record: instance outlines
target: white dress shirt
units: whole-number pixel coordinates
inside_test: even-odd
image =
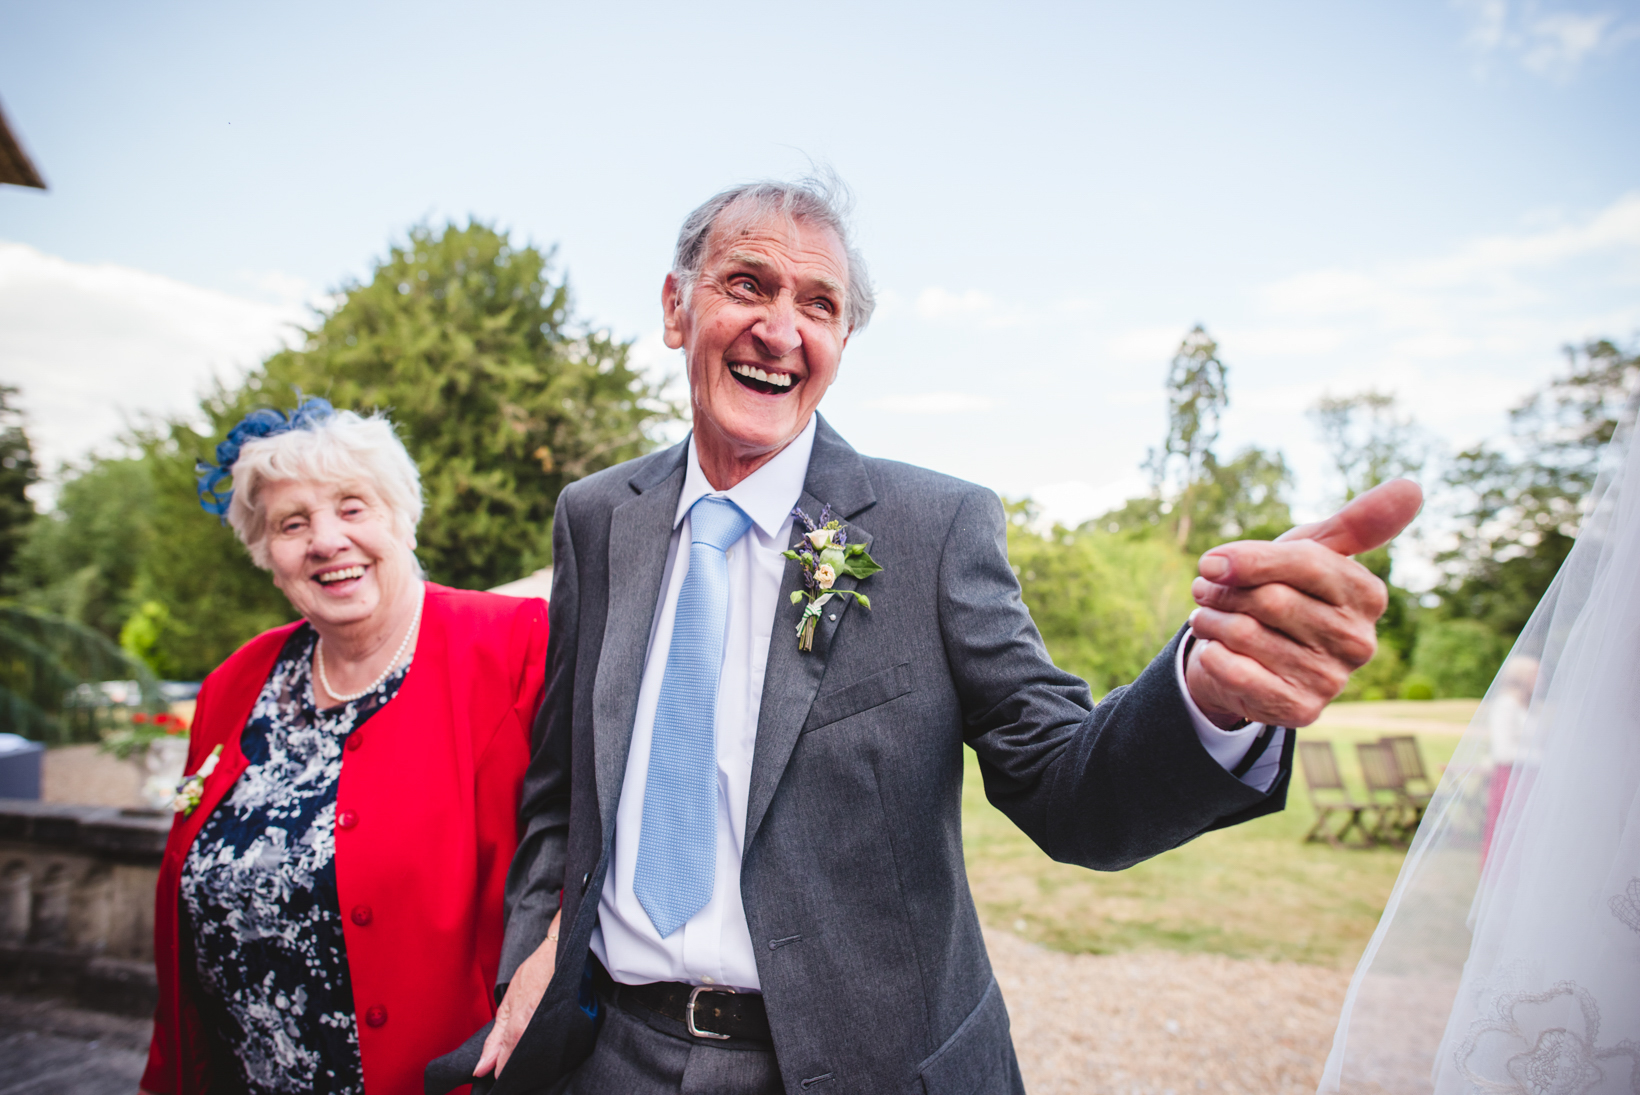
[[[781,556],[792,544],[793,509],[801,496],[815,436],[816,419],[812,417],[803,432],[769,462],[727,491],[714,491],[701,470],[693,437],[689,445],[686,477],[677,507],[661,590],[651,632],[616,821],[613,861],[600,897],[599,922],[592,937],[591,947],[615,981],[628,984],[674,981],[758,991],[761,984],[741,898],[740,881],[746,812],[765,669],[787,560]],[[715,723],[718,784],[714,890],[708,903],[670,937],[661,939],[633,890],[654,724],[680,591],[688,569],[688,553],[678,547],[689,540],[688,513],[700,497],[727,497],[753,520],[749,531],[727,551],[728,612]],[[1184,692],[1198,735],[1214,759],[1229,771],[1241,761],[1260,732],[1258,725],[1234,732],[1222,731],[1206,720]],[[1241,780],[1263,790],[1274,780],[1280,753],[1279,739]],[[797,641],[794,634],[782,634],[782,641]]]

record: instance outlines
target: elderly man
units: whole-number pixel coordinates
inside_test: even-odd
[[[1085,683],[1050,662],[1006,559],[1003,507],[991,491],[919,468],[858,455],[816,411],[874,304],[866,273],[828,187],[810,183],[750,185],[720,193],[687,218],[661,295],[667,344],[686,353],[695,429],[686,442],[571,485],[558,500],[547,690],[524,794],[500,981],[505,994],[493,1027],[429,1069],[430,1086],[494,1076],[495,1092],[1016,1092],[1023,1088],[965,876],[959,821],[964,744],[976,750],[988,797],[1055,859],[1119,870],[1208,831],[1283,808],[1294,728],[1310,722],[1372,652],[1384,586],[1349,556],[1392,537],[1418,508],[1417,488],[1397,483],[1283,542],[1226,544],[1202,557],[1193,618],[1136,681],[1094,705]]]

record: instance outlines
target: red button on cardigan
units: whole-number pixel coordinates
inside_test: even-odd
[[[388,1017],[386,1008],[380,1005],[371,1006],[366,1012],[365,1019],[367,1026],[374,1028],[378,1028],[386,1024]]]
[[[367,926],[373,921],[373,911],[369,905],[360,904],[353,907],[350,914],[353,923],[359,926]]]
[[[353,829],[358,823],[358,817],[356,812],[352,810],[343,810],[338,814],[336,822],[337,826],[342,829],[347,830]]]

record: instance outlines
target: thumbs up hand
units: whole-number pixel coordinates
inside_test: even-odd
[[[1376,622],[1388,603],[1385,584],[1350,557],[1388,542],[1412,520],[1423,502],[1419,486],[1398,478],[1364,493],[1326,520],[1290,530],[1276,541],[1240,541],[1215,547],[1202,556],[1192,592],[1199,607],[1190,618],[1196,639],[1186,666],[1186,684],[1199,709],[1216,724],[1227,728],[1240,719],[1291,727],[1310,725],[1343,689],[1350,673],[1371,659],[1376,649]]]

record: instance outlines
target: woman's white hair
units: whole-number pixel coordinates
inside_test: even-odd
[[[245,443],[232,467],[233,491],[226,518],[258,567],[271,570],[267,543],[269,530],[265,508],[260,503],[262,488],[272,481],[299,481],[366,487],[381,500],[390,513],[393,530],[400,539],[412,542],[424,508],[419,472],[389,420],[379,412],[366,417],[344,410],[292,430]]]

